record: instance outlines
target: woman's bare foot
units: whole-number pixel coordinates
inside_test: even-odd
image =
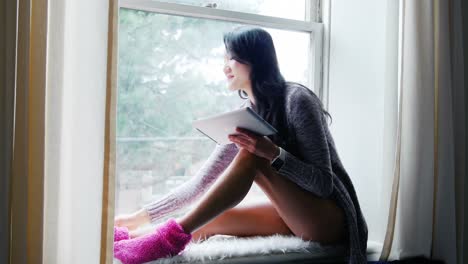
[[[140,237],[144,235],[152,232],[156,229],[157,229],[160,224],[155,227],[154,225],[147,225],[141,226],[137,229],[133,230],[129,232],[129,237],[131,238],[135,238]]]
[[[130,231],[138,229],[141,226],[145,224],[150,223],[150,219],[148,214],[146,210],[142,209],[132,214],[126,214],[117,216],[114,221],[114,225],[120,227],[127,227]]]

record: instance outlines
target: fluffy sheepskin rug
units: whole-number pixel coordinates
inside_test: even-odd
[[[171,258],[160,259],[148,263],[155,264],[194,263],[216,263],[220,260],[230,260],[229,263],[234,263],[236,258],[241,258],[245,261],[245,257],[251,257],[252,262],[256,257],[268,255],[270,260],[273,257],[283,255],[286,253],[303,253],[302,257],[306,256],[315,257],[338,256],[343,256],[345,250],[343,246],[328,246],[326,247],[314,242],[306,241],[294,236],[286,236],[280,235],[248,237],[240,237],[221,235],[215,235],[204,241],[188,244],[185,250],[180,254]],[[117,259],[113,263],[120,263]],[[248,263],[251,261],[241,262],[238,263]],[[270,262],[263,260],[264,264]]]

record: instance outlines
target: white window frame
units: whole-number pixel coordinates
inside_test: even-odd
[[[187,5],[150,0],[119,0],[119,7],[163,14],[215,20],[266,27],[284,30],[309,33],[310,37],[309,54],[314,54],[314,59],[309,62],[309,76],[307,86],[318,95],[323,102],[326,102],[328,98],[324,98],[323,79],[323,54],[324,24],[312,21],[313,20],[319,20],[320,16],[317,12],[321,12],[320,8],[306,0],[306,12],[305,17],[307,21],[296,20],[255,14],[228,10],[217,9],[213,8]],[[324,103],[325,108],[328,108],[328,103]]]

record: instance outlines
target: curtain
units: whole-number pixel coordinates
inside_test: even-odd
[[[11,234],[10,245],[10,263],[34,263],[42,259],[43,208],[44,182],[44,142],[46,69],[47,0],[38,1],[18,1],[17,44],[15,100],[15,108],[13,144],[13,155],[11,175],[10,216],[10,229]]]
[[[398,119],[391,199],[387,229],[381,259],[396,259],[420,255],[443,260],[447,263],[457,263],[457,249],[461,250],[461,242],[462,218],[458,217],[462,213],[462,206],[456,206],[461,202],[460,195],[463,190],[456,185],[464,176],[464,126],[463,75],[463,65],[459,58],[463,55],[461,51],[460,27],[461,15],[460,1],[408,1],[402,0],[400,10],[401,23],[400,36]],[[458,254],[458,262],[463,263],[462,258]]]
[[[11,197],[9,206],[11,210],[11,250],[10,263],[112,263],[112,228],[114,192],[113,176],[115,125],[116,47],[117,0],[103,1],[44,0],[36,1],[18,1],[17,71],[14,110],[15,114],[13,138],[13,156],[11,178]]]
[[[16,1],[3,1],[0,4],[0,20],[5,22],[0,24],[0,36],[6,36],[0,43],[0,131],[0,263],[7,263],[9,255],[10,222],[9,203],[10,198],[11,168],[13,149],[13,137],[14,101],[15,73],[16,33],[16,12],[17,5]]]

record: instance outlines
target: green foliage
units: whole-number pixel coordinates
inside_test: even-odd
[[[227,90],[225,80],[221,78],[213,78],[206,72],[215,60],[219,62],[219,74],[222,74],[222,65],[224,49],[222,34],[237,25],[207,20],[158,14],[121,8],[119,15],[119,41],[117,127],[117,169],[118,173],[130,170],[151,170],[159,175],[171,176],[186,173],[195,162],[203,161],[214,147],[214,143],[192,128],[192,120],[238,108],[241,101],[236,93]],[[188,137],[198,137],[202,139],[189,140]],[[125,181],[132,179],[119,179]]]

